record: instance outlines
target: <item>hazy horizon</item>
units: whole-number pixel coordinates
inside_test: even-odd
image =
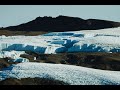
[[[0,27],[4,27],[17,25],[28,22],[35,19],[35,18],[41,16],[39,17],[49,16],[56,17],[60,15],[75,17],[78,17],[84,19],[88,19],[90,18],[95,19],[99,19],[113,21],[120,22],[120,5],[0,5],[0,13],[1,11],[0,18]]]

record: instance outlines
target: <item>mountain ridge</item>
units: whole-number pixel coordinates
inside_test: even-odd
[[[67,31],[88,30],[95,30],[100,29],[111,28],[118,27],[120,26],[120,22],[108,21],[109,20],[93,19],[85,19],[87,20],[77,17],[75,17],[67,16],[60,15],[56,17],[47,16],[41,17],[40,16],[33,20],[29,21],[29,22],[14,26],[11,26],[3,28],[1,29],[5,29],[13,31],[41,31],[50,32],[54,32],[61,31],[59,32]]]

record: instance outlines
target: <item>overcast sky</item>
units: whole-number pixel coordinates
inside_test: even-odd
[[[85,19],[93,18],[94,19],[101,19],[115,21],[119,21],[120,23],[120,5],[0,5],[0,26],[4,27],[9,26],[11,26],[21,24],[27,22],[28,22],[35,19],[36,17],[41,16],[41,17],[46,16],[51,16],[55,17],[59,15],[71,16],[75,17],[79,17]]]

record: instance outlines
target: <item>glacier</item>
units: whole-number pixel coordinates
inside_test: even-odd
[[[120,72],[118,71],[114,71],[102,70],[89,68],[78,66],[69,65],[59,64],[40,63],[30,62],[23,62],[25,63],[20,63],[15,65],[9,66],[11,67],[6,68],[2,71],[0,71],[0,81],[4,80],[8,78],[15,78],[19,79],[24,78],[36,78],[34,77],[42,78],[46,78],[50,79],[59,80],[69,84],[70,85],[120,85]]]
[[[46,34],[35,36],[26,36],[22,35],[16,36],[6,36],[4,35],[0,36],[0,51],[12,51],[10,50],[19,51],[30,51],[47,54],[53,54],[67,52],[120,52],[120,27],[118,27],[116,28],[103,29],[97,30],[87,30],[75,31],[57,32],[51,32]]]

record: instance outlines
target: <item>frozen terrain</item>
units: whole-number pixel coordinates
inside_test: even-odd
[[[28,62],[24,63],[20,63],[16,65],[11,66],[0,72],[0,80],[3,80],[7,78],[18,78],[18,79],[31,77],[32,78],[37,77],[42,78],[46,78],[51,79],[58,80],[62,81],[71,85],[120,85],[120,72],[116,71],[99,70],[95,69],[82,67],[78,66],[67,65],[57,64],[38,63]]]
[[[3,50],[8,51],[14,50],[19,51],[31,51],[48,54],[54,53],[53,54],[57,53],[68,52],[120,52],[120,27],[117,28],[102,29],[98,30],[87,30],[79,31],[61,32],[52,32],[47,34],[35,36],[3,36],[5,35],[0,36],[0,50],[5,51]]]
[[[29,62],[29,60],[25,58],[20,57],[21,54],[25,54],[25,51],[31,51],[46,54],[53,54],[67,52],[106,52],[110,53],[115,52],[120,52],[120,27],[116,28],[114,28],[95,30],[87,30],[79,31],[59,32],[53,32],[41,35],[35,36],[3,36],[5,35],[0,36],[0,58],[7,58],[5,57],[12,58],[7,62],[19,62],[19,64],[13,65],[7,68],[4,68],[3,71],[0,71],[0,79],[1,81],[7,78],[18,78],[18,79],[31,77],[30,78],[38,77],[43,78],[48,78],[62,81],[71,85],[120,85],[120,72],[118,71],[111,71],[95,69],[82,67],[80,66],[67,65],[57,64],[37,63]]]

